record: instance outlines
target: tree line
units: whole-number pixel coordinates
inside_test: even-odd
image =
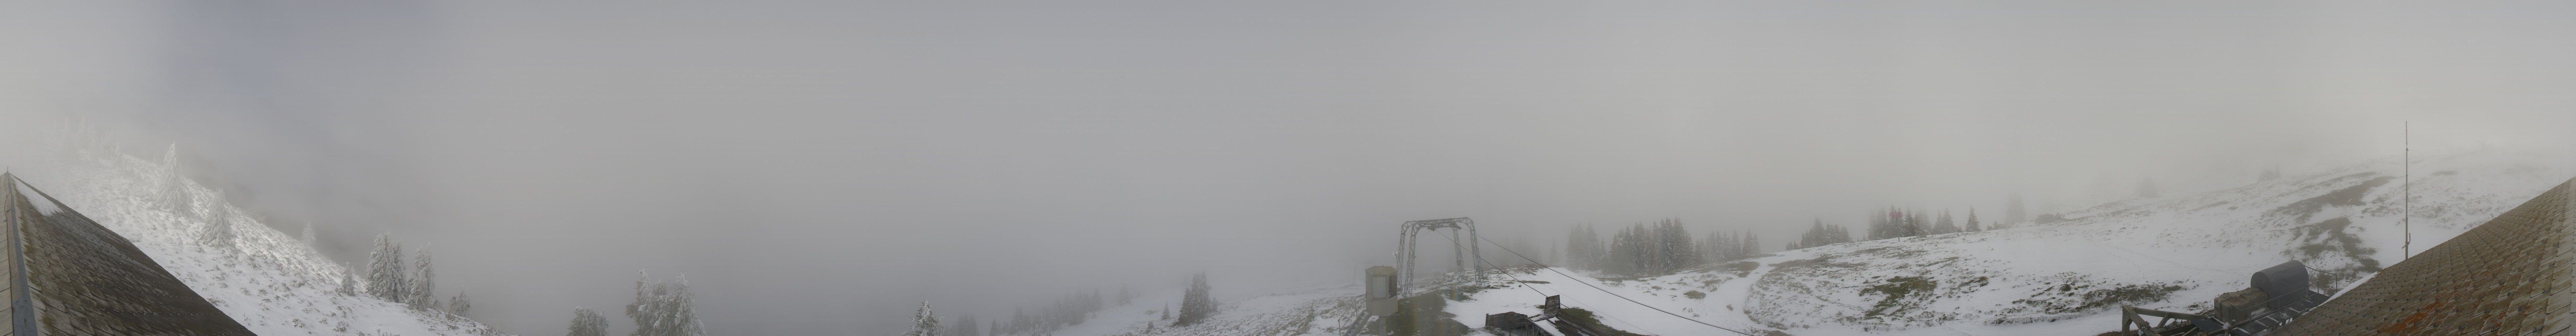
[[[1564,266],[1616,274],[1645,275],[1668,273],[1710,262],[1731,260],[1764,253],[1758,236],[1749,230],[1712,232],[1700,239],[1693,239],[1680,219],[1667,218],[1651,223],[1639,223],[1618,229],[1605,239],[1596,225],[1574,224],[1561,249],[1552,253]],[[1816,219],[1796,240],[1785,244],[1784,251],[1859,241],[1887,239],[2000,229],[2025,220],[2020,196],[2014,195],[2008,201],[2007,219],[1991,223],[1980,218],[1974,207],[1968,208],[1962,217],[1946,209],[1931,211],[1891,206],[1872,211],[1857,238],[1853,228]],[[2052,222],[2054,215],[2044,213],[2037,223]]]
[[[694,297],[684,275],[667,282],[653,279],[639,270],[639,278],[635,284],[636,296],[633,302],[624,307],[625,313],[637,327],[629,336],[702,336],[706,334],[699,319],[694,314]],[[608,336],[608,320],[588,307],[575,307],[567,336]]]
[[[1083,323],[1099,311],[1109,307],[1130,305],[1139,295],[1123,286],[1112,296],[1105,295],[1097,289],[1066,295],[1050,304],[1033,309],[1016,307],[1008,321],[996,320],[981,325],[973,315],[964,315],[952,321],[945,321],[934,313],[929,302],[925,301],[915,313],[912,324],[901,336],[961,336],[1046,335],[1066,327]],[[1221,309],[1212,297],[1205,273],[1191,275],[1191,284],[1184,292],[1176,312],[1169,303],[1158,311],[1160,317],[1146,326],[1149,332],[1159,323],[1165,326],[1188,326],[1205,322]]]
[[[1749,231],[1731,232],[1713,232],[1704,238],[1694,239],[1680,219],[1666,218],[1650,224],[1639,223],[1620,229],[1604,241],[1594,225],[1578,224],[1570,232],[1563,253],[1566,266],[1617,274],[1645,275],[1667,273],[1711,261],[1736,259],[1761,252],[1758,236]]]
[[[468,317],[471,309],[470,301],[463,292],[442,300],[435,293],[435,269],[431,251],[428,247],[412,250],[408,265],[404,257],[405,249],[388,234],[375,237],[366,272],[366,279],[363,291],[367,296],[401,304],[416,310],[441,313],[460,318]],[[338,292],[343,295],[356,296],[360,290],[356,281],[345,273]]]

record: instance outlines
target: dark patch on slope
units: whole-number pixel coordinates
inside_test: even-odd
[[[2328,206],[2356,206],[2364,204],[2362,199],[2370,189],[2386,184],[2396,178],[2383,176],[2365,181],[2359,184],[2307,199],[2288,204],[2274,210],[2274,214],[2291,215],[2297,216],[2295,222],[2305,222],[2312,216]],[[2318,183],[2319,186],[2352,177],[2364,176],[2372,173],[2361,173],[2338,178]]]
[[[2343,281],[2354,280],[2346,275],[2377,272],[2381,270],[2380,262],[2367,256],[2376,253],[2376,249],[2363,246],[2361,238],[2348,231],[2351,224],[2349,217],[2339,217],[2304,226],[2299,228],[2300,240],[2308,243],[2299,247],[2298,251],[2308,260],[2315,260],[2323,256],[2328,252],[2337,252],[2355,261],[2358,265],[2346,268],[2341,272],[2320,272],[2311,278],[2312,285],[2319,288],[2332,289],[2332,285]]]

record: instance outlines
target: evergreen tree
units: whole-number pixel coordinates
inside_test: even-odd
[[[634,302],[625,307],[625,313],[636,323],[637,329],[629,336],[704,336],[705,332],[694,314],[693,294],[689,290],[684,275],[678,281],[669,283],[651,280],[645,273],[639,271],[639,279],[636,286],[637,294]]]
[[[406,291],[407,296],[404,302],[417,309],[434,310],[441,307],[435,294],[434,280],[435,275],[430,248],[425,247],[416,251],[413,265],[415,269],[407,281],[410,286]]]
[[[1184,326],[1196,324],[1205,320],[1214,314],[1217,308],[1216,303],[1209,295],[1210,286],[1208,285],[1205,273],[1197,273],[1192,276],[1192,283],[1185,292],[1178,318],[1172,325],[1179,326]]]
[[[356,283],[353,276],[354,270],[351,272],[344,272],[342,278],[339,283],[339,287],[336,292],[343,296],[357,296]]]
[[[1979,219],[1978,218],[1973,207],[1969,207],[1968,211],[1966,223],[1964,230],[1969,231],[1983,231],[1984,229],[1980,227]]]
[[[316,239],[314,224],[309,222],[303,229],[300,235],[300,240],[308,244],[308,246],[313,246]]]
[[[1762,253],[1759,247],[1758,236],[1749,230],[1745,230],[1740,236],[1741,242],[1737,246],[1737,255],[1740,257],[1754,255]]]
[[[1667,218],[1658,222],[1654,229],[1656,250],[1660,252],[1655,255],[1658,259],[1657,272],[1668,272],[1682,268],[1699,264],[1704,261],[1701,251],[1693,246],[1692,239],[1682,222],[1676,218]]]
[[[1797,249],[1852,242],[1848,229],[1838,225],[1828,225],[1821,223],[1821,219],[1816,219],[1808,230],[1801,234],[1799,241],[1790,244],[1790,249]]]
[[[1602,245],[1601,238],[1591,224],[1577,224],[1569,234],[1566,246],[1567,263],[1578,268],[1597,270],[1603,269],[1602,259],[1605,255],[1607,249]]]
[[[942,327],[937,317],[933,315],[930,304],[925,300],[916,313],[914,325],[911,330],[903,334],[903,336],[940,336]]]
[[[571,321],[567,336],[608,336],[608,328],[606,319],[589,308],[579,307],[574,310],[574,317]]]
[[[445,311],[450,314],[460,317],[470,317],[471,304],[464,292],[460,292],[448,300]]]
[[[219,251],[231,251],[235,249],[235,240],[237,235],[234,230],[229,214],[219,207],[217,211],[213,211],[208,214],[207,224],[198,237],[200,244],[214,248]]]
[[[195,216],[195,204],[184,179],[181,175],[175,143],[169,147],[162,159],[164,170],[162,170],[159,183],[161,187],[159,203],[166,209],[181,218],[191,218]]]
[[[379,235],[375,240],[368,267],[367,293],[373,297],[399,303],[405,302],[410,286],[407,281],[407,268],[403,266],[402,249],[399,244],[391,241],[389,235]]]
[[[1939,215],[1934,226],[1930,233],[1933,234],[1944,234],[1961,232],[1961,228],[1955,225],[1949,212],[1945,209]]]
[[[1646,265],[1649,261],[1648,255],[1650,248],[1646,246],[1647,242],[1645,228],[1642,223],[1621,229],[1611,237],[1608,248],[1608,253],[1601,261],[1601,270],[1605,272],[1624,274],[1641,274],[1647,271]]]
[[[1921,211],[1917,210],[1908,210],[1903,213],[1902,220],[1903,225],[1899,228],[1903,230],[1904,237],[1911,237],[1928,235],[1930,228]]]

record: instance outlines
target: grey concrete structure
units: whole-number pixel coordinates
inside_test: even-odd
[[[2484,224],[2388,268],[2339,297],[2330,300],[2308,314],[2274,331],[2275,336],[2346,335],[2576,335],[2570,313],[2576,313],[2576,272],[2576,229],[2576,218],[2568,211],[2576,207],[2575,180],[2550,190]]]
[[[6,228],[5,272],[8,280],[0,292],[8,304],[0,307],[8,318],[0,320],[0,336],[39,335],[254,335],[169,273],[130,242],[9,174],[0,175],[0,225]]]

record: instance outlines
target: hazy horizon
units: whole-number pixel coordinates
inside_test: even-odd
[[[177,144],[188,171],[290,233],[315,224],[334,258],[357,263],[377,233],[438,251],[442,291],[472,294],[480,319],[512,334],[559,334],[577,305],[613,310],[630,300],[637,271],[688,275],[711,333],[877,335],[902,328],[920,300],[988,320],[1086,288],[1178,291],[1190,273],[1207,272],[1221,297],[1236,298],[1284,287],[1354,283],[1361,266],[1390,263],[1394,225],[1409,220],[1472,216],[1490,237],[1550,242],[1573,224],[1624,225],[1678,217],[1694,230],[1753,230],[1774,251],[1814,220],[1853,225],[1884,205],[2000,215],[2007,195],[2026,196],[2035,215],[2129,198],[2143,179],[2172,195],[2251,183],[2264,168],[2295,173],[2400,155],[2401,123],[2411,122],[2417,155],[2480,148],[2568,150],[2576,120],[2576,44],[2563,43],[2575,5],[2165,3],[1449,2],[749,2],[592,5],[407,1],[351,3],[234,2],[22,2],[0,13],[0,92],[0,131],[33,132],[66,115],[98,123],[138,156]],[[15,148],[0,151],[11,166],[42,165]]]

